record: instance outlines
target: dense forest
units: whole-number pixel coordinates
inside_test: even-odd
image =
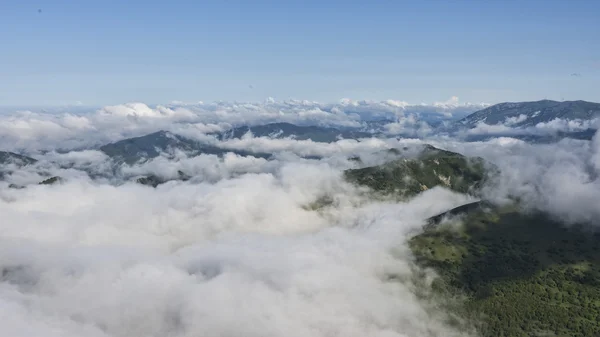
[[[459,313],[484,336],[600,336],[600,233],[581,226],[565,226],[541,214],[525,213],[514,207],[488,209],[478,209],[459,219],[436,226],[431,226],[410,241],[419,265],[433,268],[440,276],[433,284],[436,292],[441,295],[462,298]]]

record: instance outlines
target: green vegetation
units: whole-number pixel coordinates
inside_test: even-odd
[[[482,208],[471,210],[462,220],[430,227],[410,241],[410,246],[415,254],[419,265],[433,268],[441,276],[433,284],[434,291],[441,295],[452,297],[459,295],[465,296],[461,309],[454,309],[476,326],[482,336],[600,336],[600,233],[594,233],[580,226],[566,227],[541,214],[525,214],[514,207],[506,207],[486,211]]]
[[[476,329],[479,335],[492,337],[515,336],[600,336],[600,234],[582,226],[567,227],[543,214],[522,212],[517,206],[496,207],[484,201],[464,205],[430,218],[424,232],[411,239],[410,246],[416,257],[417,265],[435,270],[439,276],[430,286],[418,289],[418,295],[439,304],[450,313],[448,321],[464,330]],[[345,176],[349,181],[369,187],[378,193],[389,194],[402,198],[411,197],[435,186],[444,186],[457,192],[477,194],[478,188],[495,169],[478,158],[470,159],[458,154],[429,146],[415,159],[400,159],[378,166],[345,171]],[[424,273],[417,271],[416,278],[422,277],[421,283],[426,283]],[[453,221],[443,223],[443,218],[457,216]]]
[[[475,192],[486,176],[485,162],[480,158],[469,158],[457,153],[443,150],[427,145],[421,155],[414,159],[403,158],[382,165],[357,169],[346,170],[344,173],[347,180],[354,183],[367,186],[376,191],[383,194],[390,194],[400,197],[411,197],[436,186],[440,185],[458,192],[467,193]]]

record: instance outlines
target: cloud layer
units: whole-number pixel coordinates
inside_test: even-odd
[[[163,129],[210,141],[221,148],[273,153],[271,160],[233,154],[189,157],[182,152],[133,165],[115,163],[98,150],[36,153],[37,163],[23,168],[13,167],[0,184],[0,315],[6,336],[323,336],[470,336],[447,323],[450,313],[443,311],[438,303],[418,296],[435,275],[419,283],[407,240],[420,231],[425,219],[474,199],[435,187],[404,203],[373,199],[342,179],[343,169],[380,164],[398,157],[388,151],[427,143],[471,156],[481,156],[499,167],[502,174],[485,186],[485,197],[498,201],[518,196],[528,208],[542,210],[570,222],[596,222],[600,215],[595,201],[600,199],[600,135],[589,141],[565,139],[555,144],[530,144],[507,136],[477,143],[433,135],[398,102],[368,103],[346,100],[330,109],[307,102],[268,103],[247,106],[228,103],[150,107],[139,103],[105,108],[89,114],[50,114],[27,112],[0,117],[0,132],[9,151],[22,148],[34,151],[82,147]],[[366,108],[398,117],[385,127],[389,136],[406,129],[422,130],[421,139],[372,138],[324,143],[302,140],[247,136],[222,141],[206,138],[206,133],[234,125],[280,120],[341,126],[365,122],[359,111]],[[168,179],[177,177],[179,170],[192,177],[188,182],[172,181],[152,188],[131,182],[135,177],[153,174]],[[64,183],[48,186],[36,183],[53,174],[65,178]],[[323,197],[332,201],[331,205],[316,211],[312,205]],[[8,188],[9,183],[31,186],[23,189]],[[347,159],[359,155],[361,163]]]
[[[501,172],[500,176],[487,188],[487,197],[498,200],[508,197],[518,197],[528,207],[550,213],[570,223],[592,223],[600,226],[600,212],[595,201],[600,197],[600,161],[600,137],[597,132],[592,141],[565,139],[553,144],[532,144],[509,137],[496,138],[485,142],[473,142],[469,143],[448,141],[437,145],[472,156],[480,156],[497,165]]]
[[[357,195],[352,187],[341,180],[339,170],[324,162],[288,162],[271,169],[272,173],[248,173],[216,182],[166,184],[155,189],[133,184],[113,186],[75,178],[57,186],[33,186],[23,190],[1,189],[0,210],[3,215],[0,244],[0,267],[3,273],[0,288],[0,311],[6,322],[3,328],[8,336],[280,336],[331,336],[457,336],[465,334],[454,330],[445,323],[446,314],[416,296],[415,285],[411,281],[413,265],[405,243],[408,233],[420,227],[421,219],[463,202],[460,196],[437,188],[407,204],[371,203]],[[306,205],[324,194],[335,200],[334,207],[320,212],[307,209]],[[260,171],[265,162],[247,163],[247,171]],[[389,281],[391,274],[400,280]]]
[[[341,127],[369,128],[368,121],[386,119],[406,128],[393,127],[390,131],[395,132],[405,131],[412,132],[414,119],[438,120],[450,118],[453,113],[463,115],[486,106],[486,104],[459,104],[456,99],[431,105],[412,105],[405,102],[391,101],[378,102],[366,101],[355,101],[346,99],[336,104],[325,104],[307,101],[279,101],[269,100],[262,103],[246,103],[226,102],[185,104],[180,102],[152,107],[142,103],[130,103],[87,111],[76,108],[53,111],[11,111],[0,114],[0,143],[4,144],[0,150],[17,150],[32,151],[60,149],[75,149],[96,146],[130,137],[138,136],[162,130],[191,134],[209,133],[225,130],[234,126],[264,124],[274,122],[286,122],[302,125],[315,125]]]

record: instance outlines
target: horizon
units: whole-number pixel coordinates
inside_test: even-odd
[[[194,102],[236,101],[257,102],[271,96],[278,101],[297,99],[332,103],[346,97],[377,101],[398,97],[413,102],[434,102],[440,97],[458,96],[466,102],[536,101],[542,99],[600,101],[600,95],[596,89],[600,81],[600,24],[594,16],[600,9],[600,3],[529,0],[517,3],[469,2],[434,3],[420,2],[404,3],[376,2],[368,5],[335,1],[326,3],[308,2],[288,2],[284,5],[267,1],[230,3],[204,2],[200,4],[186,1],[172,3],[132,1],[126,4],[110,1],[99,4],[74,5],[68,2],[44,1],[36,3],[6,2],[0,5],[0,37],[5,43],[5,51],[0,56],[0,106],[53,106],[80,103],[87,106],[103,106],[131,102],[158,104],[175,101]]]
[[[183,106],[206,105],[212,105],[221,103],[232,104],[249,104],[262,105],[280,103],[299,103],[306,102],[321,105],[335,105],[369,103],[379,103],[396,102],[404,104],[407,107],[420,107],[418,106],[431,107],[442,106],[451,107],[482,106],[482,109],[500,104],[511,103],[532,103],[546,101],[550,101],[558,103],[579,102],[595,103],[600,104],[600,100],[596,101],[582,99],[562,100],[550,99],[546,98],[520,101],[475,102],[462,102],[457,97],[453,97],[445,101],[419,102],[421,103],[410,102],[403,100],[391,99],[377,100],[355,99],[344,98],[334,101],[317,101],[302,99],[296,99],[292,98],[288,99],[277,100],[271,97],[268,97],[262,100],[249,101],[233,100],[225,100],[186,102],[182,101],[160,102],[155,102],[151,103],[138,101],[130,101],[113,104],[101,104],[87,105],[79,102],[71,103],[48,105],[34,105],[30,104],[10,105],[6,105],[0,104],[0,109],[24,109],[28,108],[39,109],[71,108],[84,109],[99,108],[131,104],[143,104],[150,107],[163,106]]]

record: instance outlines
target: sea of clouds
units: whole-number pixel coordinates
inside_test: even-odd
[[[0,115],[0,143],[5,151],[24,150],[40,162],[13,172],[0,185],[0,318],[4,337],[107,336],[386,336],[470,336],[469,331],[460,331],[447,323],[450,314],[434,301],[418,295],[428,285],[415,282],[416,267],[406,241],[420,231],[426,218],[474,199],[436,187],[406,202],[372,200],[359,188],[344,181],[342,171],[360,165],[347,159],[359,155],[365,165],[376,165],[391,159],[386,150],[426,144],[490,160],[502,173],[486,187],[485,197],[500,201],[509,196],[521,196],[529,207],[546,211],[569,222],[597,221],[599,213],[600,136],[590,141],[566,139],[554,144],[531,144],[508,137],[473,143],[423,132],[423,138],[397,138],[392,135],[405,125],[418,125],[417,113],[453,114],[448,106],[423,106],[411,113],[404,102],[358,102],[346,100],[332,105],[298,101],[288,102],[186,104],[182,103],[153,107],[138,103],[107,107],[86,113],[17,111]],[[369,127],[365,121],[383,117],[391,119],[388,137],[320,143],[309,140],[277,139],[248,135],[239,139],[211,140],[221,148],[273,153],[273,160],[236,155],[162,156],[141,164],[128,165],[116,163],[94,147],[109,142],[162,130],[202,139],[208,133],[239,125],[253,125],[277,121],[344,127]],[[154,188],[133,183],[129,178],[147,174],[174,178],[180,170],[193,177],[188,181],[172,181]],[[51,186],[34,184],[45,177],[40,172],[65,178],[65,182]],[[323,196],[333,201],[331,205],[317,211],[309,206]],[[8,183],[33,184],[23,189],[8,188]],[[453,109],[477,109],[460,106]]]

